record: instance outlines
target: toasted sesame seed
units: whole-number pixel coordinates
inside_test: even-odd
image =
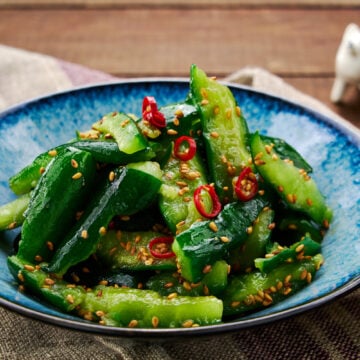
[[[296,201],[296,196],[297,195],[293,194],[290,193],[286,195],[286,197],[289,203],[293,203],[293,205]]]
[[[219,133],[215,131],[214,131],[210,133],[210,136],[213,138],[218,138],[219,137]]]
[[[189,282],[188,281],[184,281],[183,286],[187,291],[188,291],[192,290],[192,288]]]
[[[15,220],[14,222],[11,222],[7,227],[8,230],[11,230],[15,228],[17,224]]]
[[[221,236],[220,239],[222,242],[226,243],[230,242],[230,239],[229,238],[225,236]]]
[[[209,224],[209,227],[212,231],[217,232],[218,230],[218,228],[215,222],[213,221],[212,220]]]
[[[79,166],[77,161],[75,159],[71,159],[71,166],[74,168],[78,168],[78,166]]]
[[[264,165],[267,163],[265,161],[261,159],[256,159],[258,160],[254,160],[255,165],[258,166]]]
[[[36,262],[42,262],[43,260],[42,256],[40,255],[36,255],[34,259],[35,259]]]
[[[95,312],[96,316],[101,317],[103,317],[105,314],[105,312],[101,310],[99,310]]]
[[[207,265],[203,268],[202,272],[205,274],[211,272],[212,268],[212,266],[211,265]]]
[[[154,260],[155,259],[150,258],[150,259],[145,260],[144,264],[147,266],[149,266],[153,264]]]
[[[214,115],[218,115],[220,111],[220,108],[217,104],[215,107],[214,105],[213,111]]]
[[[72,177],[72,179],[77,180],[81,178],[82,177],[82,173],[80,172],[75,173]]]
[[[273,230],[276,226],[277,225],[273,222],[269,224],[268,227],[269,230]]]
[[[73,304],[75,300],[73,296],[70,294],[69,293],[66,297],[66,301],[70,303],[71,304]]]
[[[253,232],[253,228],[254,227],[250,226],[246,228],[246,232],[248,235],[252,233]]]
[[[88,234],[87,230],[82,230],[81,234],[81,238],[86,239],[88,238]]]
[[[226,111],[226,118],[229,119],[232,117],[232,109],[230,108],[229,107]]]
[[[76,283],[78,283],[80,280],[79,276],[77,274],[73,273],[71,275],[72,280]]]
[[[177,135],[178,133],[179,132],[173,129],[168,129],[167,132],[168,135]]]
[[[276,255],[272,253],[267,253],[266,255],[265,253],[265,258],[270,258]]]
[[[31,265],[26,264],[25,266],[24,264],[24,268],[28,271],[33,272],[35,269],[35,267]]]
[[[172,292],[174,293],[170,293],[167,297],[167,299],[168,299],[170,300],[175,298],[179,295],[175,292]]]
[[[323,227],[327,229],[329,228],[329,222],[326,218],[323,222]]]
[[[132,244],[129,240],[126,244],[125,250],[128,252],[132,251],[131,250]]]
[[[45,171],[45,167],[40,167],[39,172],[41,174],[43,174]]]
[[[178,118],[182,118],[184,115],[183,111],[180,109],[176,109],[176,112],[175,110],[174,115]]]
[[[208,96],[207,90],[205,88],[201,88],[200,91],[200,93],[203,98],[207,98]]]
[[[106,235],[107,231],[107,230],[103,225],[101,228],[100,226],[99,233],[101,236],[102,236]]]
[[[307,270],[305,269],[301,272],[300,277],[300,279],[302,280],[306,280],[305,279],[307,275]]]
[[[114,171],[110,171],[109,174],[108,178],[110,182],[113,182],[115,178],[115,175]]]
[[[133,328],[137,326],[138,324],[138,320],[136,320],[134,319],[130,321],[128,325],[128,327]]]
[[[55,149],[48,151],[48,155],[52,157],[55,157],[57,154],[57,150]]]
[[[187,328],[193,327],[191,326],[195,323],[194,322],[193,320],[187,320],[182,323],[182,327]]]
[[[288,286],[291,280],[292,276],[293,275],[289,274],[285,277],[284,282],[285,286]]]
[[[47,250],[53,251],[54,249],[54,245],[51,241],[47,241],[46,244],[47,248],[49,249]]]
[[[244,299],[244,303],[246,306],[250,306],[254,301],[254,299],[253,295],[249,294],[251,295],[249,295]]]
[[[151,322],[152,322],[152,326],[155,328],[157,328],[159,323],[159,318],[157,316],[153,316]]]
[[[277,188],[279,192],[283,192],[284,190],[283,186],[279,185]]]
[[[20,271],[17,275],[18,280],[22,282],[26,281],[25,280],[25,279],[22,273]]]
[[[290,287],[286,287],[283,292],[284,295],[288,295],[292,290]]]
[[[124,128],[128,123],[129,125],[130,120],[128,119],[124,120],[121,124],[121,128],[122,126]]]
[[[232,305],[230,306],[234,308],[237,307],[242,303],[239,301],[232,301],[230,305]]]
[[[312,276],[311,272],[308,272],[306,276],[306,280],[309,284],[312,280]]]
[[[237,116],[241,116],[241,108],[238,106],[237,105],[235,109]]]
[[[297,253],[301,252],[304,248],[305,247],[304,244],[301,244],[297,246],[295,250]]]
[[[53,279],[49,278],[45,278],[44,283],[47,285],[53,285],[55,282]]]

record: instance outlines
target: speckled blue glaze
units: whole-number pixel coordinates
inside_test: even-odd
[[[18,292],[15,282],[7,269],[6,258],[12,251],[12,242],[18,231],[0,233],[0,304],[29,316],[60,325],[88,331],[134,338],[163,338],[211,334],[232,331],[280,319],[324,303],[349,291],[360,283],[360,244],[359,240],[360,226],[360,132],[303,107],[272,96],[235,85],[231,88],[247,120],[251,131],[259,130],[263,133],[283,138],[299,150],[314,168],[314,177],[334,212],[334,221],[323,243],[323,252],[326,262],[310,286],[279,304],[241,319],[216,326],[187,329],[125,329],[99,326],[60,312],[30,296]],[[6,183],[9,177],[31,161],[37,154],[74,137],[76,130],[85,130],[103,115],[111,111],[120,110],[140,115],[142,100],[145,95],[155,96],[160,106],[183,100],[188,92],[188,82],[181,79],[144,79],[84,88],[35,100],[0,113],[0,205],[14,198]]]

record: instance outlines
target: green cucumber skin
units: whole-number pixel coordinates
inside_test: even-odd
[[[12,256],[7,259],[9,269],[13,276],[19,280],[24,288],[44,299],[62,311],[76,313],[87,320],[110,326],[127,327],[152,328],[156,327],[165,328],[186,327],[217,324],[221,322],[223,308],[222,301],[212,296],[179,296],[173,299],[159,295],[156,291],[116,287],[100,285],[86,291],[82,285],[72,285],[61,279],[54,277],[40,269],[20,259],[16,256]]]
[[[278,157],[274,149],[267,147],[261,139],[260,134],[257,132],[251,136],[251,150],[255,165],[260,174],[274,189],[290,208],[307,214],[317,223],[327,227],[332,217],[332,212],[326,204],[324,196],[322,195],[315,182],[308,174],[304,173],[298,168],[291,163],[285,161]]]
[[[203,271],[207,265],[212,265],[216,261],[227,257],[230,250],[240,246],[247,239],[247,228],[252,225],[262,209],[267,205],[267,201],[259,197],[257,197],[247,202],[236,202],[226,205],[220,213],[215,219],[196,223],[192,227],[176,236],[173,245],[173,250],[177,256],[178,265],[180,266],[182,276],[190,282],[197,282],[204,276]],[[216,225],[217,231],[211,229],[212,222]],[[225,242],[221,240],[224,237],[228,240]]]
[[[130,164],[126,167],[117,168],[113,170],[114,180],[107,179],[107,183],[94,195],[81,218],[65,237],[52,258],[50,264],[46,267],[47,271],[59,274],[63,274],[72,266],[86,259],[95,251],[101,236],[101,227],[106,229],[111,219],[116,215],[131,215],[143,209],[151,204],[156,198],[162,182],[159,178],[160,169],[157,169],[156,165],[146,162],[143,164]],[[155,176],[149,173],[152,167],[154,170]],[[134,168],[130,166],[141,168],[142,167],[144,171]],[[133,186],[136,181],[137,186]]]
[[[164,234],[152,231],[136,231],[132,232],[122,231],[108,231],[105,236],[101,237],[97,247],[96,253],[99,260],[105,263],[112,271],[120,270],[126,270],[132,272],[136,271],[167,270],[176,271],[176,266],[175,257],[162,259],[153,257],[149,250],[149,244],[152,239],[165,236]]]
[[[224,202],[229,201],[234,198],[232,191],[233,187],[232,183],[232,179],[239,174],[242,168],[249,165],[251,158],[248,143],[248,126],[229,88],[209,77],[200,69],[197,66],[193,65],[190,72],[191,77],[190,82],[191,95],[199,110],[202,128],[202,134],[205,144],[210,173],[220,199]]]
[[[323,258],[320,253],[309,259],[281,265],[268,273],[263,273],[256,271],[247,274],[232,276],[226,289],[221,297],[224,303],[224,317],[233,316],[242,316],[250,312],[262,309],[279,302],[294,294],[306,286],[315,276],[316,271],[318,270],[323,262]]]
[[[30,200],[30,193],[21,195],[14,200],[4,205],[0,206],[0,231],[9,230],[13,229],[17,227],[21,226],[24,220],[24,213],[28,207]]]
[[[73,148],[69,148],[58,156],[54,157],[41,178],[37,186],[32,193],[29,205],[25,213],[25,219],[22,227],[21,236],[18,253],[19,257],[32,262],[37,258],[41,261],[48,261],[52,254],[52,250],[46,245],[49,241],[54,248],[61,241],[67,232],[76,221],[76,213],[82,210],[88,200],[89,193],[93,187],[95,178],[96,166],[94,159],[89,153]],[[77,162],[77,167],[72,166],[72,161]],[[77,173],[81,176],[79,178],[75,177]]]

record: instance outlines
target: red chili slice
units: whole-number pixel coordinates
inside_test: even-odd
[[[142,111],[142,115],[145,120],[149,121],[150,124],[158,128],[164,128],[166,125],[166,120],[164,115],[159,111],[158,110],[157,104],[155,98],[151,96],[146,96],[143,100]]]
[[[142,113],[147,112],[154,112],[158,110],[156,101],[154,97],[150,96],[145,96],[143,100],[142,111]]]
[[[171,251],[171,244],[173,243],[174,239],[173,237],[156,237],[149,242],[149,248],[150,252],[153,257],[165,259],[166,258],[170,258],[175,256],[175,253]]]
[[[236,182],[235,187],[235,192],[238,198],[242,201],[248,201],[250,200],[257,194],[258,190],[258,182],[255,175],[250,167],[245,167],[241,172]]]
[[[213,186],[209,185],[202,185],[195,189],[194,194],[194,202],[197,209],[200,214],[204,217],[209,219],[215,217],[220,213],[221,209],[221,203],[219,199]],[[211,198],[212,202],[212,208],[211,212],[207,212],[203,204],[201,195],[202,191],[207,191]]]
[[[192,159],[195,156],[196,152],[196,143],[194,139],[188,136],[182,136],[178,138],[177,138],[174,144],[174,155],[179,159],[183,161],[187,161]],[[181,150],[183,143],[187,143],[187,147],[185,151]]]

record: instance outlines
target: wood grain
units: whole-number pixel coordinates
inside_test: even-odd
[[[188,76],[190,63],[196,63],[210,74],[222,77],[245,66],[260,66],[282,77],[297,88],[322,101],[335,111],[360,127],[360,94],[356,89],[349,89],[344,100],[346,105],[339,106],[331,104],[329,96],[334,76],[334,58],[346,25],[351,22],[357,23],[360,18],[360,0],[346,1],[298,0],[290,3],[282,0],[260,0],[248,1],[216,0],[212,1],[166,0],[144,1],[106,0],[68,0],[62,1],[38,0],[10,1],[0,0],[0,43],[50,55],[122,77],[163,76]],[[208,7],[197,6],[201,3],[208,3]],[[148,6],[134,6],[141,3]]]
[[[200,6],[210,7],[212,6],[223,7],[232,6],[241,7],[245,6],[250,7],[277,7],[281,6],[290,7],[338,7],[360,6],[360,0],[274,0],[0,0],[0,6],[7,7],[17,7],[52,6],[60,7],[69,6],[79,6],[90,7],[94,6],[99,7],[111,7],[113,8],[121,6],[148,6],[152,7],[157,6],[173,6],[178,7],[189,6],[193,7]]]
[[[103,10],[95,9],[57,10],[0,10],[0,42],[2,43],[48,54],[121,76],[187,75],[190,63],[195,63],[220,77],[246,65],[260,66],[281,75],[312,74],[333,75],[334,57],[345,26],[350,22],[356,22],[360,17],[360,9],[315,10],[249,9],[191,9],[154,9],[150,11],[141,9]]]

